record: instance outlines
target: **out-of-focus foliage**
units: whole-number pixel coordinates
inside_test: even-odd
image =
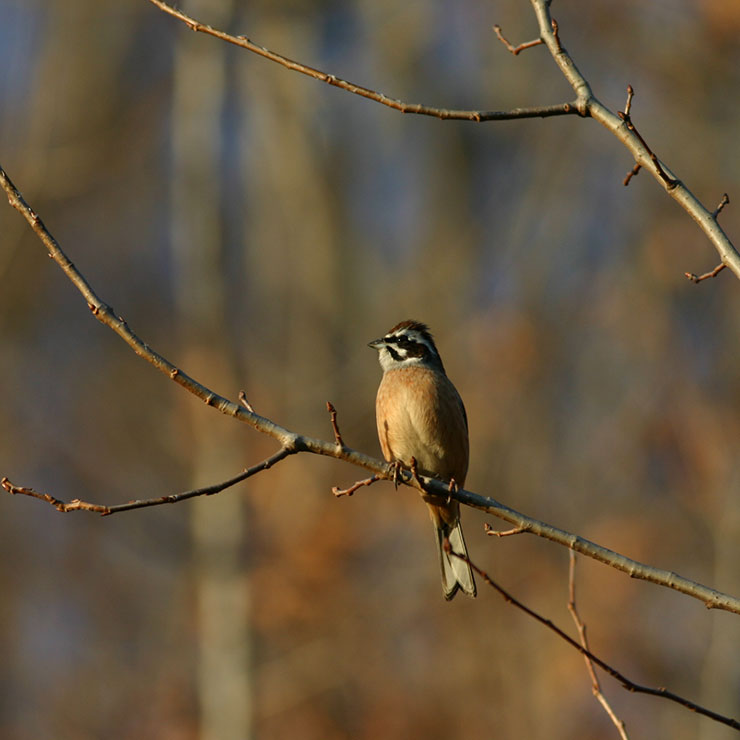
[[[218,198],[223,336],[202,350],[183,313],[182,277],[169,204],[182,169],[173,167],[172,131],[187,122],[173,105],[175,49],[189,31],[142,0],[111,4],[85,0],[0,0],[0,161],[82,272],[143,338],[178,365],[232,399],[242,386],[258,411],[295,430],[331,438],[324,402],[334,401],[347,444],[379,455],[372,408],[380,371],[366,342],[405,317],[431,324],[450,375],[467,403],[471,432],[470,488],[639,559],[733,593],[740,592],[740,351],[740,285],[729,273],[696,287],[682,273],[710,270],[718,260],[707,240],[646,173],[621,186],[632,162],[616,140],[594,123],[571,118],[474,125],[406,116],[302,77],[204,36],[195,37],[204,54],[222,54],[226,72],[215,175],[197,183],[201,199]],[[259,738],[584,738],[613,736],[615,731],[592,697],[582,658],[481,586],[478,600],[442,600],[431,526],[415,494],[383,484],[337,501],[329,487],[351,483],[361,471],[302,455],[224,495],[242,501],[244,537],[238,556],[249,592],[254,729]],[[4,738],[198,738],[197,617],[189,504],[114,516],[62,515],[37,501],[1,496],[0,503],[0,735]],[[0,207],[0,391],[0,474],[60,497],[112,502],[191,488],[200,425],[212,425],[240,455],[220,479],[270,454],[271,442],[207,408],[145,365],[90,313],[16,212]],[[559,102],[573,97],[543,47],[511,58],[489,29],[496,22],[515,43],[537,33],[528,1],[234,2],[232,17],[201,19],[394,97],[443,106],[489,109]],[[740,5],[722,0],[599,3],[555,1],[562,40],[605,104],[621,109],[628,82],[634,86],[633,120],[654,149],[706,204],[740,199]],[[580,559],[579,606],[596,652],[638,681],[669,687],[727,714],[740,715],[740,620],[733,614],[707,612],[699,603]],[[521,598],[567,628],[567,552],[531,537],[485,538],[481,514],[463,512],[472,558]],[[606,680],[604,689],[635,737],[724,738],[731,734],[670,704],[629,695]],[[721,220],[738,243],[740,217],[733,201]],[[192,104],[209,100],[207,78],[192,82]],[[193,303],[187,317],[212,309]]]

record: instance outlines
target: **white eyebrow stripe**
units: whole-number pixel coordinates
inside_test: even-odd
[[[432,342],[431,342],[422,334],[415,330],[403,329],[392,334],[386,335],[385,340],[394,343],[403,336],[410,341],[425,346],[432,355],[437,355],[437,351]]]

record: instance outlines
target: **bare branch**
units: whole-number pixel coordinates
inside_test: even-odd
[[[636,693],[642,693],[666,699],[735,729],[740,730],[740,722],[736,719],[719,714],[663,688],[655,688],[642,685],[631,680],[572,638],[550,620],[542,616],[518,600],[496,582],[484,571],[472,562],[467,556],[453,551],[448,542],[445,542],[445,549],[447,553],[464,561],[491,587],[497,591],[505,600],[542,624],[559,636],[564,641],[577,650],[586,658],[614,678],[628,691]]]
[[[166,13],[185,23],[191,30],[204,33],[240,47],[270,60],[290,70],[295,71],[349,92],[369,99],[403,113],[431,116],[445,120],[464,120],[480,122],[579,114],[572,103],[526,108],[517,108],[507,111],[462,110],[438,108],[421,104],[409,103],[391,98],[384,94],[353,83],[294,60],[254,43],[244,36],[234,36],[200,22],[161,0],[149,0],[156,6]]]
[[[530,0],[540,28],[540,35],[562,73],[576,93],[578,107],[582,116],[590,116],[614,134],[634,156],[636,163],[649,170],[671,196],[698,225],[712,243],[725,264],[740,278],[740,254],[713,215],[664,164],[660,162],[641,137],[628,127],[623,119],[613,113],[595,97],[589,84],[561,44],[559,39],[553,31],[549,0]]]
[[[378,478],[401,482],[428,494],[454,499],[465,505],[487,512],[532,534],[555,542],[628,574],[632,577],[670,588],[702,601],[709,608],[716,608],[740,614],[740,599],[687,579],[675,573],[638,562],[581,537],[521,513],[491,498],[461,489],[451,491],[448,483],[419,475],[415,476],[396,465],[380,461],[353,449],[293,432],[215,393],[182,371],[151,348],[132,331],[126,322],[99,298],[10,180],[0,166],[0,185],[8,195],[9,203],[23,215],[55,261],[80,292],[97,319],[117,333],[134,352],[175,382],[216,410],[247,424],[258,431],[275,439],[285,451],[285,455],[301,452],[307,452],[343,460],[374,473]]]
[[[95,512],[105,516],[111,515],[116,513],[165,504],[171,504],[199,496],[207,496],[217,494],[256,474],[267,470],[297,451],[281,447],[275,454],[224,482],[205,487],[149,499],[132,500],[121,504],[111,506],[91,503],[76,499],[66,502],[47,494],[38,492],[30,488],[14,485],[4,476],[0,481],[0,485],[9,493],[15,495],[24,495],[43,500],[51,504],[59,511],[64,513],[80,510]]]
[[[625,177],[623,181],[623,184],[625,187],[628,186],[631,180],[634,176],[638,175],[641,168],[641,165],[637,162],[630,171]]]
[[[635,127],[631,119],[630,114],[631,106],[634,94],[632,86],[628,84],[627,93],[627,99],[624,112],[618,110],[617,115],[624,122],[627,127],[638,139],[642,145],[647,151],[654,166],[658,174],[669,189],[675,188],[679,182],[667,175],[657,157],[652,151]],[[624,184],[628,185],[629,179],[625,178]],[[634,167],[632,171],[636,175]]]
[[[559,27],[556,20],[552,17],[550,23],[553,37],[558,53],[563,51],[560,40],[559,35]]]
[[[569,554],[569,598],[567,606],[577,628],[581,645],[584,649],[589,650],[588,640],[586,634],[586,626],[579,616],[576,605],[575,584],[575,574],[576,554],[571,550]],[[592,684],[592,692],[604,709],[617,729],[622,740],[629,740],[624,722],[617,717],[601,690],[600,683],[593,667],[593,663],[589,656],[583,655]]]
[[[522,43],[515,47],[504,37],[500,26],[496,24],[492,27],[498,38],[502,42],[509,52],[516,56],[522,51],[544,43],[542,39],[540,38],[527,42]]]
[[[563,74],[576,93],[576,101],[556,105],[515,109],[508,111],[454,110],[407,103],[337,77],[291,59],[252,42],[246,36],[234,36],[204,24],[160,0],[149,0],[158,8],[184,23],[193,31],[202,32],[255,53],[292,70],[369,99],[404,113],[425,115],[447,120],[467,120],[477,122],[575,114],[585,117],[592,117],[615,135],[633,155],[637,164],[650,170],[671,196],[691,217],[714,245],[723,262],[740,278],[740,254],[713,216],[693,194],[657,157],[629,120],[629,104],[624,113],[614,114],[594,96],[589,84],[561,43],[558,24],[550,15],[550,0],[530,0],[540,28],[540,41],[545,44]],[[634,168],[624,181],[625,186],[639,170]],[[508,48],[512,46],[499,35]],[[524,46],[538,45],[528,41]]]
[[[623,120],[629,131],[633,133],[647,152],[659,176],[663,181],[669,190],[675,188],[680,182],[666,173],[657,157],[645,141],[632,122],[630,116],[620,110],[617,114],[620,119]]]

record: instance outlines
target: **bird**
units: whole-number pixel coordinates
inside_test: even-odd
[[[397,324],[382,337],[369,342],[368,346],[376,350],[383,374],[376,397],[376,417],[379,440],[385,461],[409,467],[415,464],[420,473],[463,488],[469,464],[469,447],[467,413],[459,393],[447,376],[430,330],[423,322],[406,320]],[[449,541],[452,552],[468,557],[460,519],[459,502],[428,495],[424,497],[435,529],[445,598],[450,601],[460,589],[471,597],[476,597],[476,585],[469,563],[445,551],[445,540]]]

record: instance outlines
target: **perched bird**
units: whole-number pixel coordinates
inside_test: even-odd
[[[426,324],[407,319],[393,327],[385,336],[369,343],[370,347],[378,351],[383,374],[376,398],[376,416],[379,438],[384,458],[390,462],[399,462],[408,467],[414,458],[420,473],[464,486],[469,460],[468,426],[464,405],[455,387],[448,378],[431,334]],[[475,581],[468,563],[445,552],[443,540],[448,539],[452,550],[462,555],[467,553],[459,516],[459,503],[453,500],[443,501],[438,497],[424,496],[437,536],[444,594],[447,600],[451,600],[459,589],[474,598],[476,594]]]

